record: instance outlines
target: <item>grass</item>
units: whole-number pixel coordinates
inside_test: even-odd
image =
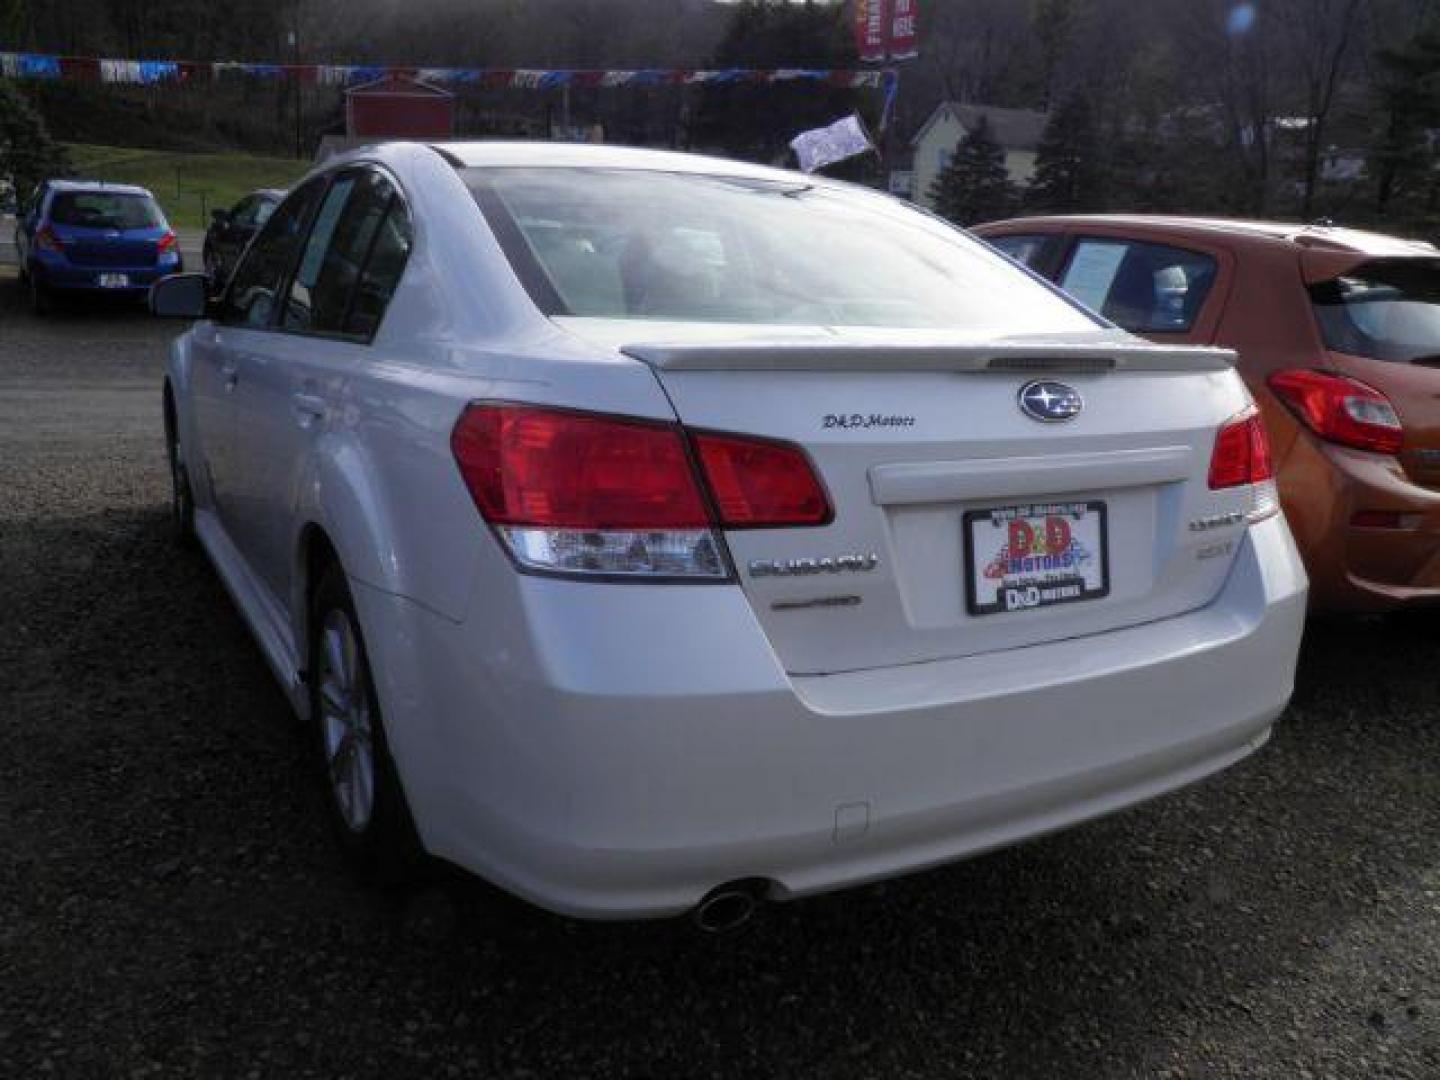
[[[230,207],[251,190],[263,187],[286,188],[306,172],[311,163],[290,158],[265,157],[242,153],[201,153],[162,151],[72,143],[66,145],[74,175],[83,179],[107,180],[144,186],[154,194],[174,228],[201,229],[207,227],[210,209]]]

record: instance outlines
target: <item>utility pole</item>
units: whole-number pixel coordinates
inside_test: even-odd
[[[292,10],[292,28],[289,32],[292,66],[290,74],[293,81],[295,129],[295,155],[297,159],[304,159],[302,128],[302,85],[299,69],[299,4],[297,3]]]

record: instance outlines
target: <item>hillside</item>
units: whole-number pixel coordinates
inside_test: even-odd
[[[70,143],[65,145],[76,177],[136,184],[146,187],[157,197],[172,225],[178,228],[205,228],[211,208],[228,207],[251,190],[261,187],[287,187],[307,171],[310,163],[290,158],[269,157],[238,153],[197,153],[148,150]]]

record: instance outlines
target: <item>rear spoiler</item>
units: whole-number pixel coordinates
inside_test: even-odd
[[[1151,345],[1140,341],[1085,344],[1011,341],[980,344],[956,344],[824,342],[794,341],[670,344],[633,344],[621,346],[620,352],[663,372],[739,370],[758,371],[915,371],[990,372],[1015,374],[1100,373],[1111,371],[1219,371],[1233,368],[1237,356],[1232,350],[1208,347]]]

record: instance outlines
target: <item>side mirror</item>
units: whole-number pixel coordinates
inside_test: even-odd
[[[211,217],[214,224],[222,226],[228,223],[230,218],[229,210],[218,208],[211,211]]]
[[[157,316],[193,319],[202,319],[208,314],[208,277],[202,273],[183,273],[164,276],[151,286],[149,297],[150,310]]]

